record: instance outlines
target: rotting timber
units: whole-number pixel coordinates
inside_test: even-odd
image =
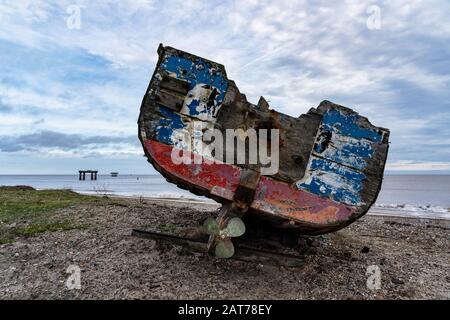
[[[160,45],[158,49],[159,60],[142,103],[139,119],[139,137],[149,162],[170,182],[197,195],[202,195],[213,199],[223,205],[217,216],[206,220],[202,228],[209,236],[206,250],[220,257],[231,257],[235,252],[231,237],[237,239],[247,231],[264,228],[264,237],[294,238],[300,235],[317,235],[335,231],[348,225],[365,214],[376,199],[380,190],[388,151],[389,129],[373,126],[368,120],[351,109],[326,101],[298,117],[287,116],[272,109],[262,96],[257,105],[250,103],[232,80],[228,79],[223,65],[173,48]],[[279,170],[272,174],[262,174],[267,163],[231,162],[217,157],[212,153],[207,156],[193,147],[180,144],[177,138],[181,131],[193,135],[196,122],[201,122],[203,131],[213,128],[224,134],[227,129],[279,130]],[[205,161],[189,163],[174,162],[172,156],[174,151],[180,149],[191,154],[192,158],[199,157]],[[233,151],[235,156],[238,151],[233,139],[233,144],[225,144],[223,152]],[[236,135],[236,140],[243,140],[247,155],[252,146],[246,143],[247,136]],[[270,137],[267,148],[271,148]]]

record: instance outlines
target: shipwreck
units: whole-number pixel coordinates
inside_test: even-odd
[[[388,151],[389,129],[372,125],[368,119],[349,108],[327,101],[322,102],[297,118],[275,111],[262,96],[257,104],[250,103],[232,80],[228,79],[223,65],[173,48],[160,45],[158,49],[159,59],[142,103],[138,123],[140,140],[149,162],[170,182],[197,195],[209,197],[223,205],[217,215],[208,219],[203,223],[203,231],[209,235],[209,242],[200,245],[201,250],[226,258],[240,251],[232,244],[249,229],[262,228],[291,239],[304,235],[317,235],[336,231],[348,225],[364,215],[375,201],[380,190]],[[165,237],[174,241],[193,241],[168,235],[154,234],[155,238]]]

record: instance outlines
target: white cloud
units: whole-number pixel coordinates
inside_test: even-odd
[[[176,0],[162,3],[154,1],[77,1],[69,0],[57,1],[5,0],[0,5],[0,39],[48,52],[55,48],[71,51],[87,52],[109,61],[109,65],[103,67],[113,74],[120,74],[121,78],[92,83],[59,82],[47,74],[38,79],[34,73],[23,72],[16,76],[23,80],[23,86],[0,83],[0,92],[4,102],[13,107],[14,114],[0,115],[0,134],[13,130],[23,132],[44,129],[74,133],[93,134],[99,131],[106,135],[121,132],[128,134],[136,132],[136,120],[141,100],[157,59],[156,48],[160,42],[197,54],[224,64],[230,79],[235,80],[241,91],[246,94],[250,101],[256,103],[260,95],[265,96],[276,110],[296,116],[319,104],[321,100],[328,99],[355,109],[376,124],[392,129],[391,155],[400,160],[403,154],[396,154],[396,150],[407,150],[413,137],[419,146],[424,140],[437,142],[425,131],[438,125],[440,119],[450,116],[448,106],[450,75],[435,60],[448,60],[450,49],[450,25],[448,21],[450,2],[443,0],[397,2],[387,1],[347,1],[336,3],[325,1],[227,1],[219,4],[200,0],[192,1]],[[74,4],[81,5],[81,30],[71,30],[66,27],[67,7]],[[379,5],[381,12],[381,30],[369,30],[366,26],[368,5]],[[415,105],[410,91],[396,87],[395,82],[405,83],[433,98],[422,106]],[[38,115],[30,116],[26,107],[38,108]],[[393,168],[401,168],[401,162],[392,164]],[[410,104],[415,110],[405,114]],[[447,131],[441,139],[450,138]],[[441,159],[446,153],[439,151]],[[89,112],[90,118],[82,117]],[[37,125],[39,119],[46,120]]]
[[[396,171],[433,171],[438,170],[440,171],[445,170],[450,170],[450,162],[441,162],[437,161],[433,162],[420,162],[412,160],[400,160],[402,161],[388,162],[385,169]]]

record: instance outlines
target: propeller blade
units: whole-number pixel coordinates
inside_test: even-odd
[[[206,234],[211,235],[219,235],[220,231],[219,225],[218,225],[217,221],[213,218],[210,217],[206,219],[203,224],[203,230]]]
[[[235,251],[234,246],[231,240],[229,239],[225,239],[217,242],[215,249],[215,256],[219,258],[229,258],[233,256]]]
[[[237,237],[242,236],[245,232],[246,230],[245,225],[241,219],[237,217],[232,217],[228,222],[226,227],[223,231],[223,234],[228,237]]]

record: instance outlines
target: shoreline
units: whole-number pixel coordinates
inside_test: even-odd
[[[103,194],[84,192],[79,192],[77,193],[88,195],[102,197],[106,196],[111,198],[124,199],[144,199],[150,201],[155,201],[179,203],[199,205],[207,206],[212,209],[216,209],[220,208],[220,204],[215,202],[212,200],[207,200],[203,201],[199,199],[187,198],[178,199],[174,198],[166,197],[138,196],[131,196],[111,194]],[[366,215],[374,216],[391,217],[405,218],[418,219],[424,219],[439,220],[450,221],[450,211],[448,216],[441,216],[433,215],[434,212],[427,213],[423,213],[411,211],[401,212],[401,210],[396,210],[393,208],[376,208],[374,204],[369,210]],[[443,213],[436,212],[436,214],[441,214]]]
[[[152,198],[174,199],[188,203],[192,202],[215,203],[211,200],[194,195],[167,182],[164,178],[157,175],[121,175],[112,179],[109,175],[105,175],[98,181],[78,181],[75,175],[63,176],[56,178],[60,175],[41,175],[37,178],[26,175],[15,177],[0,176],[0,185],[12,186],[17,185],[29,185],[39,190],[52,189],[68,189],[88,195],[106,195],[111,197]],[[428,175],[418,176],[408,174],[395,177],[386,176],[376,202],[371,208],[367,215],[377,215],[437,219],[450,220],[450,179],[443,175],[436,175],[436,179]]]
[[[180,203],[202,205],[212,209],[216,209],[220,207],[220,204],[206,197],[203,199],[190,198],[183,195],[177,197],[171,195],[167,196],[137,195],[128,195],[113,193],[109,190],[95,191],[97,190],[78,190],[71,188],[42,188],[30,187],[36,190],[69,190],[77,193],[83,195],[121,199],[144,199],[154,201],[164,201],[176,203]],[[423,210],[424,205],[406,205],[406,207],[410,207],[410,210],[404,209],[405,205],[399,205],[379,204],[375,203],[365,215],[373,216],[394,217],[420,219],[426,219],[450,221],[450,206],[446,211],[448,212],[428,210],[430,211]],[[445,207],[435,206],[430,206],[442,209],[446,209]],[[15,186],[0,185],[0,187],[13,187]],[[22,185],[27,187],[29,185]]]

